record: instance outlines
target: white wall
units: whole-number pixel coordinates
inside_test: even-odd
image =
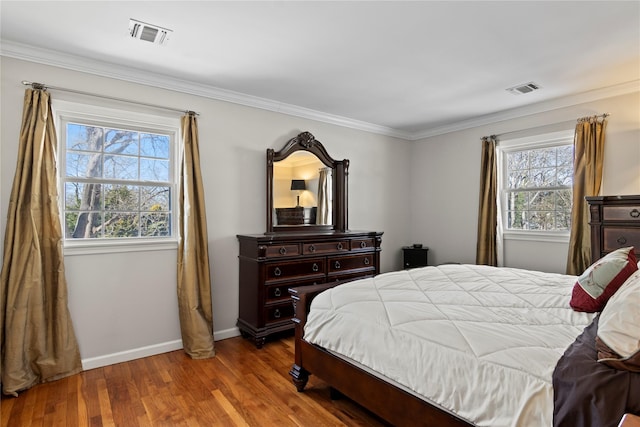
[[[266,230],[265,211],[266,148],[281,149],[287,140],[304,131],[309,131],[321,141],[333,158],[350,160],[349,179],[349,229],[383,231],[381,272],[401,268],[400,247],[409,243],[409,197],[408,192],[410,143],[393,138],[272,112],[156,88],[3,57],[1,64],[0,171],[0,204],[2,208],[2,239],[6,225],[6,208],[9,199],[17,155],[19,130],[24,92],[23,80],[42,82],[50,85],[197,111],[201,114],[198,121],[207,213],[212,283],[215,339],[237,335],[235,325],[238,314],[238,253],[237,234],[262,233]],[[175,286],[176,250],[163,251],[65,256],[71,315],[79,341],[81,356],[86,367],[97,366],[180,347]],[[72,95],[53,91],[55,99],[70,99]],[[94,98],[85,98],[90,102],[101,102]]]
[[[576,118],[610,112],[606,134],[605,160],[602,195],[640,194],[640,91],[630,94],[618,96],[459,131],[420,140],[412,146],[410,167],[412,188],[411,231],[414,238],[429,247],[429,263],[436,264],[447,262],[475,263],[475,258],[480,169],[481,137],[494,134],[512,138],[575,128]],[[505,243],[505,265],[561,273],[565,272],[568,243],[541,243],[510,240]]]

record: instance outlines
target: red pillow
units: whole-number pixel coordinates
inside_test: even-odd
[[[602,310],[608,300],[626,280],[630,276],[638,269],[633,247],[621,248],[608,254],[590,266],[578,279],[573,288],[570,305],[575,311],[592,312],[597,312]]]

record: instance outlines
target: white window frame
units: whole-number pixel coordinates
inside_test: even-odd
[[[171,224],[172,236],[147,238],[116,238],[68,239],[63,235],[63,247],[65,255],[78,255],[177,249],[179,239],[178,220],[180,206],[177,202],[178,198],[179,155],[182,145],[180,130],[180,118],[173,116],[165,116],[111,108],[95,105],[59,100],[52,100],[52,107],[58,138],[58,150],[57,157],[59,206],[61,226],[65,231],[64,222],[64,190],[66,167],[66,126],[69,122],[135,130],[169,135],[171,141],[170,170],[169,182],[173,193],[171,211]]]
[[[515,230],[506,228],[506,222],[507,214],[506,210],[507,204],[507,171],[506,154],[510,152],[517,151],[537,149],[573,144],[574,136],[573,129],[521,138],[499,141],[497,145],[498,179],[498,193],[499,232],[504,240],[516,240],[553,242],[560,243],[568,243],[570,235],[570,230]]]

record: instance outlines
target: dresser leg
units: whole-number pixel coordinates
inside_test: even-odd
[[[266,339],[266,336],[261,336],[263,337],[256,336],[255,339],[255,344],[256,348],[261,349],[265,343]]]

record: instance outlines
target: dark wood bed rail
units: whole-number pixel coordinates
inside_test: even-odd
[[[295,340],[295,362],[290,371],[294,384],[299,392],[303,392],[311,373],[328,383],[331,387],[397,427],[406,426],[432,426],[469,427],[471,424],[440,408],[432,405],[405,391],[332,354],[320,347],[309,343],[303,340],[304,327],[311,302],[316,295],[341,283],[328,283],[289,289],[294,304]]]

